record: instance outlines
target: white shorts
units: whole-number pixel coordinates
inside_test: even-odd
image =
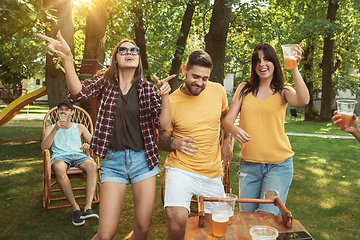
[[[220,194],[224,194],[224,187],[221,180],[221,176],[214,178],[209,178],[205,176],[183,170],[178,168],[166,167],[165,186],[164,208],[169,206],[178,207],[185,207],[190,213],[190,205],[192,196],[196,194],[197,198],[201,195],[205,197],[216,197]],[[204,207],[205,213],[211,213],[211,208],[212,202],[206,202]]]

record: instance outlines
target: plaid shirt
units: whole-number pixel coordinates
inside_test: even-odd
[[[100,104],[94,133],[90,146],[94,153],[102,159],[105,157],[109,149],[115,117],[115,111],[120,91],[119,85],[104,84],[104,80],[103,75],[98,75],[89,81],[82,81],[82,90],[75,96],[69,93],[68,96],[71,102],[85,101],[94,98],[98,98]],[[161,110],[161,99],[154,84],[141,79],[138,84],[139,107],[140,113],[140,127],[144,141],[146,158],[150,171],[158,164],[158,149],[153,132],[152,122],[154,122],[156,128],[160,129],[159,117]],[[114,77],[118,82],[118,76]]]

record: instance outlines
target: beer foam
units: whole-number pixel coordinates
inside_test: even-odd
[[[353,114],[354,113],[342,112],[338,112],[338,114],[343,115],[352,116]]]
[[[286,58],[296,61],[297,60],[295,56],[291,55],[288,55],[283,57]]]
[[[217,215],[212,215],[212,220],[216,222],[226,222],[230,219],[229,218],[228,214],[215,214]]]

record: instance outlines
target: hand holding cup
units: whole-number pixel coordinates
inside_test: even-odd
[[[65,126],[66,126],[67,119],[67,115],[63,114],[60,114],[59,117],[59,119],[56,124],[56,128],[57,130]]]
[[[299,43],[301,44],[290,44],[282,45],[284,59],[285,69],[294,69],[298,66],[297,65],[301,58],[302,52],[302,51],[301,47],[303,43]]]

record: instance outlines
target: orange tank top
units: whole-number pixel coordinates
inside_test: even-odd
[[[240,120],[239,127],[249,134],[251,141],[241,144],[241,149],[240,156],[246,161],[258,163],[275,164],[281,163],[288,158],[294,155],[287,135],[285,134],[284,125],[286,109],[286,105],[282,105],[281,96],[277,93],[261,101],[254,97],[253,95],[249,94],[243,99],[240,115]]]

